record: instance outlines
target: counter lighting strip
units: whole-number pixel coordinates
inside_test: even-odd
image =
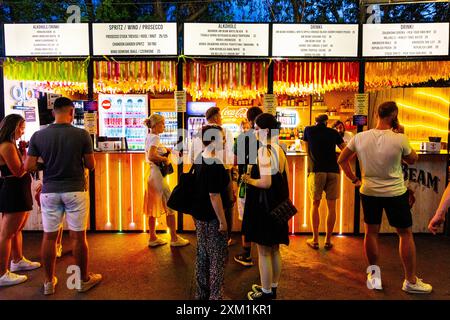
[[[420,108],[404,104],[405,103],[397,102],[397,104],[398,106],[406,109],[410,109],[426,115],[433,116],[440,118],[443,120],[447,121],[449,120],[448,116],[435,112],[429,111],[425,109]]]
[[[339,234],[342,235],[343,231],[343,194],[344,174],[342,170],[341,169],[340,176],[340,215],[339,230]]]
[[[449,131],[446,129],[441,129],[439,128],[433,127],[420,123],[408,124],[403,122],[401,123],[404,127],[409,128],[418,128],[418,127],[431,130],[434,131],[442,132],[443,133],[448,134]]]
[[[121,160],[119,160],[118,165],[118,171],[119,189],[119,232],[122,232],[122,164]]]
[[[292,197],[292,201],[295,206],[295,192],[296,174],[296,165],[295,160],[294,158],[293,165],[293,180]],[[292,222],[292,234],[295,234],[295,216],[293,216],[292,219],[291,224]]]
[[[427,92],[420,91],[415,94],[422,95],[442,101],[444,104],[448,106],[450,104],[450,100],[448,100],[443,97],[427,93]]]
[[[145,163],[146,162],[142,161],[142,194],[143,198],[145,194]],[[146,233],[146,215],[147,214],[143,213],[143,232]]]
[[[304,221],[302,226],[305,228],[307,227],[307,200],[308,188],[307,184],[308,174],[308,158],[306,155],[304,158],[304,218],[303,216]]]
[[[107,201],[107,220],[106,227],[109,228],[111,227],[110,205],[110,183],[109,176],[110,178],[109,165],[109,153],[106,153],[106,187],[107,193],[106,191]]]
[[[135,228],[134,215],[134,202],[133,183],[133,158],[131,153],[130,155],[130,191],[131,191],[130,195],[131,207],[131,221],[130,226],[133,230]]]

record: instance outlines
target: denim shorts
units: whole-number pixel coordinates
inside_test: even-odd
[[[69,229],[69,230],[78,232],[86,230],[87,224],[88,192],[68,192],[66,193],[44,193],[40,195],[42,218],[44,232],[56,232],[63,224],[63,219],[65,213],[66,215],[66,219]]]

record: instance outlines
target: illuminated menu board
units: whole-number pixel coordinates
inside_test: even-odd
[[[184,23],[184,55],[209,56],[268,56],[269,42],[269,24],[247,24],[225,23]]]
[[[318,57],[322,56],[337,57],[357,57],[358,49],[358,25],[318,24],[273,24],[272,55],[278,57]]]
[[[66,23],[53,23],[49,24],[4,24],[5,40],[5,52],[6,56],[85,56],[89,55],[89,37],[88,24]]]
[[[449,55],[449,23],[409,23],[407,24],[367,24],[363,25],[363,56],[424,56]]]
[[[94,55],[177,55],[177,23],[99,23],[93,25],[93,51]]]

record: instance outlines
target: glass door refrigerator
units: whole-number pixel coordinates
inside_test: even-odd
[[[148,100],[147,95],[143,95],[123,94],[119,95],[115,94],[99,94],[99,135],[115,138],[119,138],[126,137],[129,150],[144,150],[145,146],[145,140],[147,132],[147,128],[143,125],[143,121],[148,115]]]
[[[188,137],[187,138],[188,145],[191,145],[191,142],[194,136],[207,122],[205,116],[205,112],[211,107],[215,107],[217,103],[213,102],[187,102],[187,115],[186,119],[187,125],[186,125]]]
[[[165,119],[165,128],[164,132],[160,136],[160,140],[163,145],[169,148],[174,149],[178,142],[178,131],[177,133],[178,125],[177,113],[175,110],[175,99],[150,99],[150,112],[162,115]]]

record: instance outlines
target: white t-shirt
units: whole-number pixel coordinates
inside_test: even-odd
[[[353,137],[354,136],[353,133],[349,132],[350,131],[345,131],[344,134],[343,139],[346,144],[350,143],[349,142]]]
[[[156,147],[157,149],[158,154],[161,156],[166,154],[168,150],[166,148],[160,141],[160,139],[159,135],[156,135],[152,133],[149,133],[146,137],[145,144],[146,160],[148,163],[152,163],[149,159],[150,154],[150,150],[152,146]]]
[[[407,138],[404,134],[395,133],[391,130],[384,130],[373,129],[359,133],[351,139],[347,146],[352,151],[357,153],[360,162],[362,174],[362,185],[360,191],[363,195],[372,196],[394,197],[404,194],[407,189],[404,182],[401,162],[402,156],[406,156],[410,154],[412,149]]]

